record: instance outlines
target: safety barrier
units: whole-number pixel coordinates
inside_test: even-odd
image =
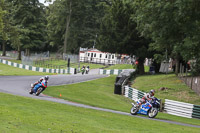
[[[137,101],[137,100],[142,98],[146,93],[143,92],[136,89],[132,88],[128,86],[125,86],[124,96],[130,98],[135,101]]]
[[[124,69],[116,78],[114,92],[114,94],[120,94],[118,95],[124,94],[124,89],[126,85],[128,85],[130,79],[134,77],[135,75],[135,70],[133,69]]]
[[[164,111],[165,111],[169,114],[170,114],[183,117],[190,118],[199,118],[200,120],[200,106],[192,104],[181,102],[175,101],[173,100],[165,99]]]
[[[53,69],[43,68],[31,66],[22,64],[20,64],[9,61],[1,59],[0,58],[0,63],[1,63],[11,66],[23,69],[34,71],[42,72],[51,73],[66,74],[74,74],[75,69],[74,68],[62,69]]]
[[[99,74],[103,74],[114,75],[119,75],[123,70],[114,69],[110,70],[108,70],[100,69],[99,72]]]
[[[132,69],[110,69],[112,70],[99,69],[99,74],[103,74],[114,75],[119,75],[120,73],[128,70],[128,71],[132,71],[132,72],[136,70]]]

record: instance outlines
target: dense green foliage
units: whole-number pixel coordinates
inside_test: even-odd
[[[151,49],[162,52],[162,55],[166,56],[165,52],[167,51],[168,56],[176,60],[178,64],[181,60],[189,61],[187,60],[195,59],[197,64],[199,64],[200,42],[199,40],[200,36],[199,32],[200,24],[200,1],[194,0],[182,0],[164,1],[156,0],[152,1],[140,0],[136,0],[132,3],[136,11],[135,15],[132,16],[137,23],[137,28],[140,32],[142,36],[151,38],[153,41],[151,44]],[[199,70],[197,70],[195,74],[199,74]],[[177,70],[179,68],[177,63]],[[159,55],[154,55],[157,56]]]
[[[113,2],[112,0],[112,5],[108,6],[106,14],[103,19],[101,26],[100,33],[98,40],[98,48],[104,51],[108,51],[114,53],[118,53],[123,54],[125,53],[129,55],[134,55],[136,56],[138,61],[139,61],[138,69],[140,74],[144,74],[144,67],[143,63],[145,58],[147,57],[151,57],[151,56],[148,50],[149,45],[150,41],[140,36],[140,33],[136,30],[137,25],[131,18],[135,11],[131,4],[133,2],[129,1],[114,0]]]
[[[4,0],[1,0],[0,3],[0,32],[2,32],[3,28],[3,18],[2,20],[3,16],[3,11],[2,7]]]
[[[98,6],[99,3],[102,3],[98,0],[72,0],[74,1],[68,0],[56,0],[53,4],[49,6],[48,13],[48,28],[49,32],[48,33],[51,45],[56,46],[62,49],[63,49],[63,43],[65,48],[64,53],[66,53],[66,51],[74,53],[78,53],[79,51],[79,47],[86,47],[90,48],[94,45],[94,41],[97,33],[97,31],[99,28],[99,24],[98,20],[102,12],[101,11],[101,6]]]

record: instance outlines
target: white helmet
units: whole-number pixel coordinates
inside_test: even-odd
[[[47,75],[43,78],[46,80],[50,79],[49,78],[49,76]]]

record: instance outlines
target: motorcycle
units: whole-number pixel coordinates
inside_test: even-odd
[[[29,93],[30,94],[36,93],[34,94],[37,96],[39,96],[41,92],[42,92],[46,89],[47,85],[47,82],[45,81],[41,81],[43,82],[36,84],[34,87],[32,83],[31,85],[31,89]]]
[[[81,70],[82,72],[82,76],[85,72],[85,68],[82,68]]]
[[[87,75],[89,72],[89,68],[85,68],[87,69],[85,70]]]
[[[135,103],[137,104],[132,103],[132,107],[130,111],[131,114],[134,115],[139,114],[148,115],[149,118],[154,118],[158,113],[158,111],[160,107],[160,103],[158,99],[154,97],[151,101],[147,101],[146,103],[139,106],[139,102],[140,104],[139,100]]]

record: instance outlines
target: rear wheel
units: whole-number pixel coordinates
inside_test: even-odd
[[[33,88],[31,88],[31,91],[30,89],[29,94],[33,94],[34,92],[33,93]]]
[[[133,105],[130,111],[130,112],[132,115],[136,115],[138,110],[138,108],[134,105]]]
[[[158,111],[158,108],[151,108],[148,112],[148,114],[149,118],[153,118],[157,115]]]

